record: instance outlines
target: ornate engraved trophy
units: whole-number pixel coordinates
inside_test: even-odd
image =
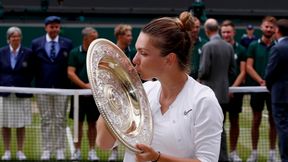
[[[135,152],[141,151],[134,146],[138,143],[142,143],[150,145],[153,133],[152,118],[149,103],[141,81],[135,69],[129,60],[119,47],[110,41],[105,39],[97,39],[90,44],[87,55],[87,70],[89,81],[91,85],[92,93],[97,106],[100,113],[106,122],[107,126],[110,130],[110,132],[114,134],[121,143],[129,149]]]

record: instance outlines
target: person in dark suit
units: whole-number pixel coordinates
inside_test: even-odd
[[[246,33],[242,35],[241,39],[240,40],[240,44],[246,48],[247,49],[249,47],[250,43],[259,39],[254,33],[255,30],[253,25],[252,24],[248,24],[246,28]]]
[[[224,114],[225,114],[227,105],[229,101],[229,80],[228,75],[235,75],[236,65],[234,58],[234,51],[232,46],[221,38],[218,33],[219,27],[218,22],[214,19],[208,19],[204,25],[205,32],[210,41],[205,44],[202,48],[202,55],[200,59],[200,65],[198,75],[198,80],[203,84],[209,86],[213,90],[220,105]],[[223,126],[220,152],[219,161],[223,162],[229,161],[227,152],[226,135],[225,131]],[[225,121],[225,115],[224,117],[224,123]]]
[[[21,44],[22,33],[20,28],[16,27],[10,27],[7,31],[7,39],[8,45],[0,49],[0,86],[31,87],[31,84],[33,76],[33,60],[32,53],[31,49],[23,47]],[[19,160],[24,160],[27,158],[23,152],[23,147],[25,135],[25,126],[31,124],[31,94],[22,94],[18,93],[14,94],[8,93],[0,93],[0,95],[3,101],[1,105],[3,111],[1,113],[1,119],[3,120],[1,124],[2,130],[3,140],[5,151],[4,155],[2,156],[2,160],[10,160],[11,158],[10,146],[11,140],[11,128],[16,128],[17,144],[17,150],[16,158]]]
[[[266,74],[265,76],[267,89],[271,92],[272,114],[276,127],[279,139],[279,149],[281,157],[282,162],[288,162],[288,63],[287,65],[288,59],[288,19],[279,19],[276,24],[276,30],[275,35],[278,42],[271,50],[270,55],[269,61],[266,70]]]
[[[61,28],[60,21],[60,17],[54,16],[50,16],[45,19],[45,30],[47,34],[33,40],[31,46],[32,50],[35,55],[36,63],[35,86],[42,88],[69,88],[70,81],[67,74],[68,58],[70,51],[73,47],[71,40],[65,37],[59,36],[60,28]],[[68,97],[66,96],[54,95],[56,96],[48,95],[37,95],[36,98],[41,117],[42,141],[43,152],[40,160],[50,160],[50,152],[56,148],[56,159],[60,160],[64,159],[65,138],[66,116],[66,109],[68,105]]]

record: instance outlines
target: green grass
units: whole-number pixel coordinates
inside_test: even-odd
[[[41,147],[41,127],[40,116],[38,112],[34,112],[32,118],[32,124],[26,127],[26,134],[24,146],[24,152],[27,157],[27,159],[32,160],[39,160],[42,152]],[[82,156],[83,159],[87,159],[88,155],[88,140],[86,134],[88,128],[86,122],[83,129],[84,130],[83,135],[81,150]],[[11,146],[11,151],[13,160],[15,160],[16,152],[17,152],[16,133],[15,129],[12,129]],[[97,153],[101,160],[106,161],[110,155],[110,151],[105,151],[98,149],[97,148]],[[4,152],[4,146],[2,136],[2,131],[0,131],[1,132],[0,139],[0,159],[3,154]],[[68,142],[67,142],[66,146],[65,155],[67,159],[70,159],[71,155]],[[73,133],[73,120],[72,120],[67,117],[67,124],[70,128],[72,133]],[[119,148],[120,155],[121,160],[123,158],[124,150],[124,146],[120,145]]]
[[[252,149],[251,134],[252,113],[250,105],[250,96],[245,94],[242,112],[240,115],[239,124],[240,122],[240,135],[238,140],[237,151],[242,160],[246,161],[246,160],[250,155]],[[267,160],[269,153],[269,129],[268,116],[268,112],[266,108],[265,108],[262,115],[262,120],[259,131],[260,136],[259,137],[258,147],[259,159],[260,162],[265,161]],[[228,149],[229,151],[229,141],[228,143],[229,137],[229,120],[227,116],[225,127],[227,135],[227,139]],[[278,148],[276,145],[276,147],[278,153]]]
[[[239,137],[237,149],[240,156],[245,162],[250,154],[251,150],[251,134],[250,136],[252,115],[251,109],[249,105],[249,96],[245,96],[242,114],[241,112],[240,117],[240,137]],[[26,155],[29,160],[39,160],[41,155],[41,134],[40,119],[38,111],[34,111],[33,116],[33,121],[31,125],[26,127],[26,137],[24,147],[24,151]],[[259,161],[266,161],[267,157],[269,154],[269,149],[268,132],[269,128],[267,114],[266,109],[263,113],[262,123],[260,129],[260,137],[258,147],[260,157]],[[87,126],[85,122],[83,136],[82,149],[82,155],[83,159],[87,159],[88,153],[88,142],[86,134]],[[15,129],[12,129],[13,131],[12,135],[11,148],[13,158],[15,158],[16,150],[16,142]],[[102,161],[106,161],[110,154],[110,151],[104,151],[97,149],[97,153],[99,157],[100,157]],[[226,121],[225,126],[227,134],[227,142],[229,138],[229,120],[227,117]],[[4,151],[3,145],[2,133],[0,139],[0,155],[1,157]],[[70,150],[67,142],[66,149],[66,158],[70,160]],[[119,150],[121,155],[120,159],[124,158],[123,157],[124,151],[124,146],[120,145]],[[73,120],[68,119],[68,125],[71,129],[71,132],[73,132]]]

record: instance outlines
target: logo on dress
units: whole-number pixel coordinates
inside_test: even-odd
[[[184,115],[186,115],[193,110],[191,109],[187,110],[185,110],[184,113]]]

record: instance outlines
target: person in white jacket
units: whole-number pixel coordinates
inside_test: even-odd
[[[137,53],[133,60],[137,71],[143,80],[148,80],[143,84],[151,107],[153,119],[153,137],[151,145],[140,144],[136,144],[136,148],[142,151],[139,153],[134,153],[127,149],[124,157],[124,162],[130,162],[135,161],[140,162],[144,161],[163,162],[167,162],[171,161],[176,162],[213,162],[218,161],[223,120],[223,113],[213,91],[208,87],[200,84],[187,74],[188,70],[190,48],[192,43],[189,34],[193,26],[193,18],[190,12],[182,12],[178,18],[165,17],[153,20],[142,29],[136,43]],[[116,139],[108,130],[103,118],[99,117],[97,124],[97,137],[96,142],[99,147],[103,149],[110,149],[114,146]],[[153,79],[158,81],[148,81]]]

